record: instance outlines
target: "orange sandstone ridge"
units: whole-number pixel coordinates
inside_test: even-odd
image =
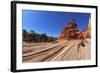
[[[58,40],[62,40],[65,39],[63,40],[68,39],[66,40],[75,39],[86,39],[91,38],[91,22],[89,18],[88,28],[84,30],[83,30],[81,33],[77,27],[77,24],[73,21],[71,21],[67,26],[66,25],[58,38]]]

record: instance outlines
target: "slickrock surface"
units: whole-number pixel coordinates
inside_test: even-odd
[[[66,61],[71,60],[69,61],[74,60],[83,60],[90,59],[91,58],[90,53],[91,49],[90,48],[90,44],[91,42],[88,38],[85,42],[85,47],[80,46],[78,49],[78,44],[82,41],[80,40],[76,40],[64,41],[63,43],[55,44],[53,46],[46,48],[41,48],[41,51],[40,48],[37,48],[34,52],[34,46],[33,49],[30,49],[32,50],[24,53],[23,54],[23,61],[24,63],[29,62],[37,62],[52,61]],[[43,47],[42,45],[41,47]]]

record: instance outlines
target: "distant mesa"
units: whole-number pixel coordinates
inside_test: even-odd
[[[60,40],[65,39],[63,40],[68,39],[66,40],[75,39],[84,39],[91,38],[91,22],[90,24],[91,20],[89,18],[88,28],[84,30],[81,32],[79,30],[75,21],[73,20],[70,22],[69,23],[67,26],[66,25],[58,38],[58,40]]]
[[[48,36],[48,35],[44,33],[40,34],[32,30],[31,29],[28,33],[24,28],[23,30],[23,41],[26,42],[30,42],[28,43],[33,42],[52,42],[56,40],[57,38],[52,36]]]

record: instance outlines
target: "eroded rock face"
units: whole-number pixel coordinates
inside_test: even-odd
[[[91,38],[91,24],[89,19],[89,21],[88,28],[84,30],[83,30],[81,33],[77,27],[77,24],[74,22],[70,22],[68,25],[64,27],[64,30],[63,30],[58,38],[58,40],[65,39],[69,39],[67,40],[72,39],[84,39]]]
[[[76,39],[79,34],[79,29],[78,31],[77,24],[74,22],[70,22],[66,27],[65,25],[63,32],[62,30],[61,34],[58,39]]]

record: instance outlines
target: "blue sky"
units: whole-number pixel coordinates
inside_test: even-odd
[[[32,30],[36,32],[42,34],[40,33],[45,33],[49,36],[54,36],[56,37],[60,35],[60,34],[63,30],[65,26],[67,26],[68,23],[73,19],[75,19],[76,22],[80,31],[81,31],[87,28],[89,19],[90,17],[90,13],[82,13],[68,12],[61,12],[47,11],[43,11],[29,10],[23,10],[22,15],[23,15],[22,18],[23,25],[23,29],[26,29],[28,31]]]

